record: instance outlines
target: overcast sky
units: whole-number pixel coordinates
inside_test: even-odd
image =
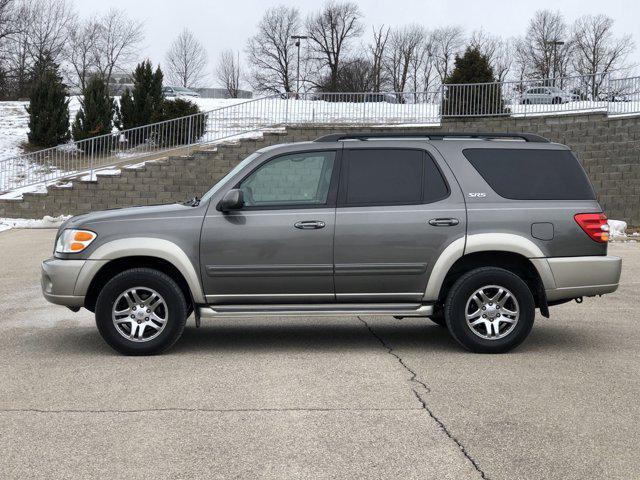
[[[452,24],[461,25],[469,32],[481,28],[489,32],[506,37],[518,36],[524,33],[529,19],[537,9],[549,9],[561,11],[569,23],[583,14],[605,14],[615,19],[615,35],[632,34],[636,45],[631,61],[640,65],[640,0],[539,0],[533,1],[505,0],[409,0],[391,1],[359,0],[359,4],[363,13],[368,35],[372,25],[400,25],[415,22],[430,28]],[[99,2],[88,0],[75,0],[78,11],[85,18],[113,7],[127,11],[129,15],[144,22],[146,37],[140,57],[148,57],[155,63],[161,62],[172,40],[185,27],[191,29],[207,48],[210,58],[210,72],[214,67],[219,53],[226,48],[243,50],[247,39],[254,33],[256,25],[266,8],[281,4],[297,6],[303,15],[318,10],[322,0],[271,1],[245,0],[103,0]]]

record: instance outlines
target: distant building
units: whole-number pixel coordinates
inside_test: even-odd
[[[116,96],[121,96],[125,89],[133,90],[133,78],[131,73],[112,73],[110,80],[108,85],[110,94]]]
[[[193,88],[192,90],[200,93],[201,97],[206,98],[230,98],[225,88],[221,88],[203,87],[205,88]],[[249,99],[253,97],[253,92],[244,90],[239,90],[238,94],[238,98]]]

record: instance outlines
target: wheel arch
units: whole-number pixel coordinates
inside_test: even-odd
[[[503,268],[519,275],[529,287],[534,297],[537,306],[546,317],[548,313],[545,288],[555,288],[555,283],[544,254],[537,245],[527,238],[517,235],[516,234],[478,234],[460,238],[451,243],[443,252],[433,267],[424,297],[424,301],[442,302],[456,279],[465,273],[476,268],[487,266]]]
[[[195,302],[187,281],[180,271],[172,264],[166,260],[158,257],[148,256],[132,256],[130,257],[122,257],[111,260],[103,264],[90,281],[85,296],[84,305],[89,311],[94,311],[96,302],[99,294],[108,281],[118,274],[124,271],[136,268],[150,268],[164,273],[170,277],[177,283],[184,295],[190,310],[194,308]]]
[[[154,268],[167,274],[176,280],[185,294],[185,298],[192,304],[206,303],[199,277],[193,264],[184,251],[176,244],[167,240],[155,238],[131,238],[111,241],[100,246],[93,252],[78,276],[75,288],[75,295],[86,296],[85,304],[90,306],[91,302],[95,303],[95,291],[98,286],[102,286],[114,275],[129,268],[144,267]]]

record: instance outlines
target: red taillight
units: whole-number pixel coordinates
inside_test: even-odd
[[[603,213],[582,213],[574,215],[574,218],[579,225],[589,237],[598,242],[603,243],[607,242],[609,239],[609,228],[606,215]]]

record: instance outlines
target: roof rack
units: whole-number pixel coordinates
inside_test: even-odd
[[[533,143],[549,143],[550,141],[546,138],[535,134],[525,133],[515,133],[499,132],[483,133],[461,132],[426,131],[424,132],[410,132],[412,133],[402,132],[394,133],[390,132],[368,133],[335,133],[322,136],[314,140],[316,142],[334,142],[346,140],[358,140],[365,141],[370,139],[387,138],[427,138],[430,140],[441,140],[447,138],[483,139],[487,140],[504,139],[519,139]]]

